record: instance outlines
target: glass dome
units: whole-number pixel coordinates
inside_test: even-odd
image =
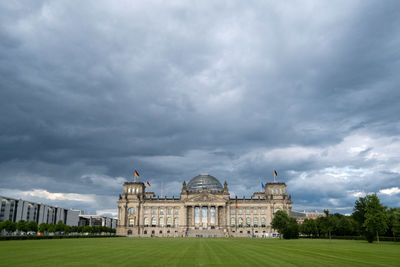
[[[210,190],[213,191],[222,191],[223,187],[219,181],[214,177],[210,175],[206,174],[200,174],[190,180],[187,186],[187,190],[190,191]]]

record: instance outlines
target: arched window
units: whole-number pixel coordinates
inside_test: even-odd
[[[254,227],[258,227],[258,218],[254,218]]]
[[[240,217],[238,220],[238,223],[239,227],[243,227],[243,218]]]
[[[131,214],[135,214],[135,208],[129,208],[128,213]]]
[[[159,224],[162,228],[164,225],[164,219],[165,218],[161,217],[159,219]]]
[[[179,218],[175,217],[177,218],[174,218],[174,226],[177,227],[179,226]]]
[[[264,217],[262,217],[261,220],[261,226],[264,227],[266,226],[266,221]]]
[[[128,230],[127,233],[128,235],[132,235],[132,231],[130,230]]]
[[[152,226],[156,226],[157,221],[156,218],[157,217],[152,217]]]
[[[165,214],[164,213],[163,209],[160,209],[159,214],[161,215]]]
[[[172,219],[173,218],[169,217],[167,219],[167,227],[170,227],[172,223]]]
[[[235,218],[233,216],[231,219],[231,225],[233,228],[236,224]]]
[[[250,227],[251,223],[251,221],[250,217],[247,217],[246,220],[246,227]]]
[[[149,225],[149,219],[150,218],[146,217],[144,219],[144,224],[145,226]]]
[[[135,223],[135,219],[129,219],[129,227],[133,227]]]

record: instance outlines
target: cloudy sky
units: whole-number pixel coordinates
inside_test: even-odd
[[[227,183],[232,196],[249,196],[255,191],[261,191],[260,182],[272,182],[274,169],[278,170],[278,180],[287,183],[295,210],[329,209],[333,212],[351,213],[355,199],[368,193],[376,192],[384,204],[391,207],[400,205],[400,1],[395,1],[84,1],[0,1],[0,195],[84,210],[88,213],[115,215],[118,196],[121,192],[123,182],[133,180],[133,169],[137,169],[156,195],[178,196],[184,180],[188,181],[199,173],[208,173]]]

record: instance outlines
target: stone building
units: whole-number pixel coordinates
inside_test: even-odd
[[[276,210],[284,210],[290,213],[292,205],[291,198],[287,195],[285,183],[266,183],[264,192],[256,192],[249,198],[231,198],[226,181],[223,185],[212,175],[198,175],[190,180],[188,184],[183,182],[180,198],[156,197],[153,192],[146,192],[144,182],[126,182],[123,186],[123,194],[120,195],[118,203],[118,221],[117,234],[121,235],[151,237],[149,236],[172,237],[221,237],[225,236],[242,237],[256,236],[261,237],[274,237],[276,233],[270,225]]]

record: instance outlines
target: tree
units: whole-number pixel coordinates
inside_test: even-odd
[[[297,222],[295,218],[288,218],[288,220],[286,226],[283,230],[283,238],[286,239],[291,239],[298,238],[299,236],[299,228]]]
[[[48,232],[48,224],[46,223],[41,223],[39,226],[39,232],[44,233]]]
[[[389,235],[391,235],[395,241],[397,236],[400,236],[400,208],[392,208],[390,209],[389,209],[387,214],[388,218],[388,229]]]
[[[315,237],[317,235],[318,231],[316,223],[317,222],[313,219],[308,219],[308,218],[303,221],[304,222],[300,225],[299,229],[301,233],[307,236],[311,236]]]
[[[48,224],[47,231],[48,233],[52,233],[56,232],[56,228],[55,224]]]
[[[279,210],[274,215],[274,217],[271,223],[272,228],[277,230],[280,235],[281,236],[282,236],[287,224],[289,217],[287,213],[285,211]]]
[[[375,234],[378,242],[379,242],[379,234],[384,232],[388,229],[386,207],[381,204],[379,199],[376,194],[371,194],[373,195],[368,195],[363,198],[359,198],[359,200],[355,202],[353,217],[358,221],[361,226],[363,232],[368,242],[373,242],[374,236]]]
[[[60,233],[65,231],[65,226],[66,226],[60,219],[57,224],[55,226],[55,231]]]
[[[36,222],[35,221],[31,221],[27,223],[27,230],[33,232],[37,232],[38,230],[38,226]]]
[[[15,232],[17,228],[17,224],[14,222],[9,221],[11,220],[7,220],[3,222],[3,227],[7,233],[14,232]]]
[[[19,220],[21,221],[18,221],[17,226],[17,230],[20,232],[26,232],[28,231],[27,222],[23,220]]]
[[[299,227],[295,218],[290,218],[286,212],[281,210],[279,210],[274,214],[274,218],[271,223],[272,228],[276,229],[279,232],[280,236],[286,239],[294,238],[298,238]]]

